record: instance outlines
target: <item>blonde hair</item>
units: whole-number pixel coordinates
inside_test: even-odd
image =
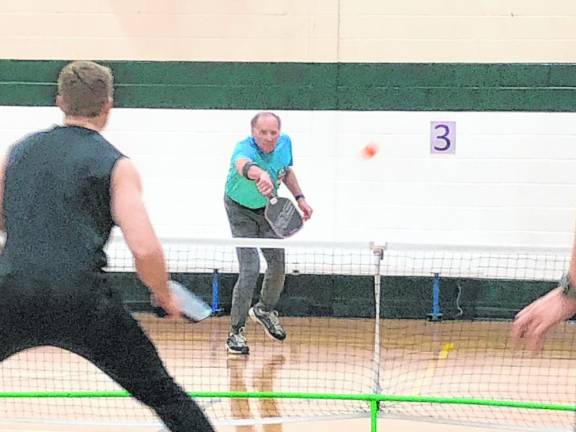
[[[94,62],[88,61],[75,61],[65,66],[61,71],[58,78],[58,93],[61,97],[64,105],[61,107],[66,115],[85,117],[95,117],[100,114],[104,105],[112,98],[113,92],[113,76],[111,70]]]

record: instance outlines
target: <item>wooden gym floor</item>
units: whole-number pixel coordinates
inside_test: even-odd
[[[380,327],[381,349],[377,376],[374,367],[374,321],[361,319],[283,318],[289,336],[283,344],[268,339],[256,323],[247,324],[247,337],[252,353],[248,356],[227,355],[224,347],[229,321],[228,317],[213,318],[195,325],[161,320],[142,314],[139,319],[152,338],[171,373],[188,391],[271,391],[321,393],[372,393],[375,380],[379,382],[384,394],[459,397],[555,403],[576,405],[576,332],[571,325],[562,326],[550,339],[544,352],[538,355],[512,349],[508,336],[510,323],[449,321],[431,324],[423,320],[385,320]],[[368,406],[365,402],[234,399],[199,400],[219,431],[322,432],[369,431]],[[0,432],[113,432],[158,431],[162,429],[149,411],[130,399],[0,399]],[[383,403],[380,408],[388,415],[378,420],[379,431],[478,432],[505,430],[571,430],[575,422],[574,412],[526,410],[472,406],[399,403]],[[45,347],[21,353],[0,364],[0,391],[93,391],[118,389],[115,384],[85,360],[61,350]]]

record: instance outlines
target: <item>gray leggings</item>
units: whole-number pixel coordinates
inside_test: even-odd
[[[256,287],[260,269],[260,260],[257,248],[236,248],[239,264],[239,276],[233,290],[231,314],[231,328],[236,330],[245,325],[253,294]],[[252,209],[242,206],[226,196],[224,202],[233,237],[252,238],[277,238],[264,217],[264,209]],[[267,267],[264,277],[262,288],[260,292],[259,304],[264,310],[269,311],[274,310],[284,286],[285,276],[285,262],[284,249],[270,248],[261,248],[262,253],[267,263]]]

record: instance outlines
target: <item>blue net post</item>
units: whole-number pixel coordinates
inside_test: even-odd
[[[432,288],[432,309],[431,313],[427,314],[428,320],[431,321],[439,321],[442,319],[442,315],[440,305],[440,273],[433,273]]]
[[[219,299],[220,297],[219,293],[220,289],[220,280],[219,273],[218,269],[213,269],[211,284],[212,288],[212,300],[211,304],[212,314],[215,315],[222,313],[222,309],[220,307],[220,303]]]

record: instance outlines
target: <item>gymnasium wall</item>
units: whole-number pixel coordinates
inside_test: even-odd
[[[5,148],[28,131],[60,122],[60,114],[52,108],[57,70],[70,58],[103,59],[116,70],[116,109],[106,136],[135,160],[143,173],[146,198],[160,235],[220,237],[229,235],[221,202],[229,154],[235,142],[247,135],[249,119],[259,109],[277,110],[285,120],[285,131],[293,136],[297,174],[316,213],[300,239],[355,240],[562,246],[570,244],[575,209],[574,134],[575,67],[572,63],[576,7],[570,1],[542,2],[436,2],[433,6],[415,0],[403,2],[356,1],[257,1],[203,3],[184,1],[128,1],[74,2],[66,0],[43,3],[27,0],[0,4],[0,147]],[[456,121],[456,154],[430,155],[430,121]],[[371,141],[379,144],[381,151],[368,162],[359,157],[360,148]]]
[[[576,123],[573,113],[516,113],[278,111],[294,142],[295,166],[303,188],[316,214],[298,238],[314,240],[360,240],[479,244],[566,246],[570,243],[576,197],[575,145]],[[106,136],[134,160],[142,172],[146,200],[159,233],[164,236],[203,237],[228,237],[229,232],[222,204],[223,188],[231,151],[236,141],[248,135],[250,119],[254,111],[230,110],[208,110],[120,109],[114,112]],[[45,107],[0,107],[0,141],[3,148],[32,129],[48,127],[62,119],[57,109]],[[452,120],[457,124],[456,154],[430,154],[430,124],[432,120]],[[360,158],[361,148],[368,142],[377,142],[381,149],[372,160]]]
[[[573,62],[576,55],[575,28],[576,5],[570,0],[539,1],[535,0],[486,0],[471,2],[452,0],[425,2],[418,0],[389,1],[369,0],[247,0],[208,2],[181,0],[104,0],[89,2],[70,0],[55,0],[48,2],[33,0],[0,2],[0,59],[70,59],[147,60],[314,62],[466,62],[470,63],[551,62]]]

